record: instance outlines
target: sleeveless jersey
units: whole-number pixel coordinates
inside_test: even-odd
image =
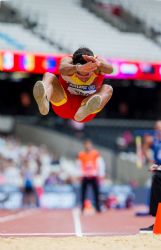
[[[60,76],[60,81],[61,83],[63,79],[67,84],[68,84],[67,89],[68,90],[70,94],[75,95],[80,95],[85,97],[93,94],[101,87],[104,79],[104,75],[96,75],[94,72],[91,77],[85,82],[81,81],[75,74],[72,76]]]
[[[82,174],[84,177],[88,177],[97,176],[98,174],[98,169],[97,162],[98,158],[100,155],[98,151],[97,150],[93,150],[89,152],[82,151],[80,152],[78,158],[81,164],[81,168]]]

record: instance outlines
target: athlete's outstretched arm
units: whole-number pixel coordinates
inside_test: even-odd
[[[91,62],[91,60],[94,64],[95,62],[97,66],[97,73],[111,74],[113,72],[113,68],[109,63],[108,64],[106,60],[98,56],[96,57],[85,55],[83,56],[84,58],[87,62]]]
[[[96,62],[92,62],[92,61],[85,63],[87,64],[82,65],[80,64],[74,65],[71,57],[66,57],[62,59],[60,63],[59,70],[61,75],[68,76],[72,75],[77,72],[84,74],[91,72],[96,70],[97,68]]]
[[[152,164],[149,168],[149,172],[150,171],[152,172],[157,170],[158,168],[158,164],[153,163],[151,154],[150,149],[151,148],[154,141],[154,138],[150,135],[145,135],[143,138],[143,145],[142,147],[143,153],[147,162],[147,163],[151,163]]]
[[[74,74],[75,72],[76,74],[77,69],[76,65],[73,65],[72,60],[72,58],[70,57],[64,57],[61,61],[59,67],[60,74],[65,76],[69,76]]]
[[[96,61],[98,64],[98,69],[101,73],[110,74],[113,72],[113,67],[108,63],[107,62],[105,59],[98,57],[97,56]]]
[[[153,143],[153,137],[150,135],[144,135],[143,139],[143,143],[142,147],[143,153],[146,159],[146,161],[150,163],[151,161],[151,154],[149,150],[151,147]]]

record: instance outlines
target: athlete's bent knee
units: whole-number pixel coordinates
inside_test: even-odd
[[[106,93],[111,96],[112,96],[113,92],[113,90],[112,86],[108,85],[103,85],[104,94],[105,93]]]
[[[56,78],[56,77],[57,76],[49,72],[46,72],[43,76],[43,80],[45,81],[46,80],[50,80],[48,79],[53,80]]]

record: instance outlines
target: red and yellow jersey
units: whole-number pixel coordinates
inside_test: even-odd
[[[81,151],[78,156],[78,158],[80,165],[82,174],[84,177],[88,177],[97,176],[98,174],[98,163],[97,161],[100,156],[100,153],[96,150],[94,149],[89,152]]]
[[[69,94],[75,95],[88,96],[93,94],[102,86],[104,78],[104,75],[96,75],[94,72],[86,82],[85,82],[79,79],[76,74],[75,74],[71,76],[60,76],[59,81],[60,79],[60,83],[63,83],[63,86],[66,82],[67,86],[67,90],[71,93]]]

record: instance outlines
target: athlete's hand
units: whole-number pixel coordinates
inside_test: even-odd
[[[84,59],[85,60],[88,62],[93,61],[91,62],[96,62],[96,61],[95,57],[86,55],[82,55],[82,56]]]
[[[151,166],[150,165],[149,171],[152,172],[156,171],[158,167],[158,165],[154,164]]]
[[[100,68],[101,62],[102,61],[98,61],[100,60],[96,57],[85,55],[83,55],[83,57],[87,62],[91,62],[96,63],[98,69],[99,66]]]
[[[85,64],[83,65],[78,65],[77,69],[80,74],[82,73],[83,74],[87,74],[96,70],[97,68],[97,64],[94,62],[90,61]]]

